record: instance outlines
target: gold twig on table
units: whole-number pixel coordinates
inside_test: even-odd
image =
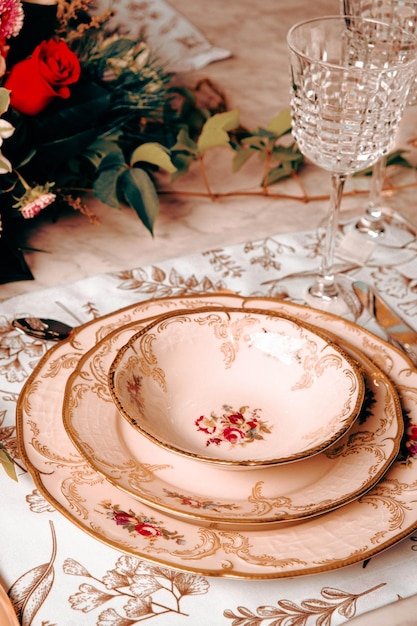
[[[191,191],[185,190],[166,190],[158,190],[159,195],[170,195],[209,198],[212,200],[218,200],[233,197],[266,197],[263,189],[256,191],[240,191],[218,192]],[[321,195],[311,195],[304,190],[303,195],[267,192],[267,197],[273,199],[281,199],[292,200],[306,203],[318,201],[325,201],[330,199],[329,194]],[[399,191],[411,188],[417,187],[417,182],[399,185],[394,185],[388,190],[384,190],[391,194],[393,191]],[[353,197],[359,195],[367,195],[369,190],[363,190],[355,189],[344,192],[343,197]]]

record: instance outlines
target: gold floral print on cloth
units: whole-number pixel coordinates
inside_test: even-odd
[[[171,530],[183,535],[186,542],[183,546],[158,538],[153,542],[139,534],[126,531],[108,518],[100,503],[107,502],[123,511],[136,510],[138,502],[113,486],[85,463],[68,437],[62,423],[57,417],[62,405],[64,390],[71,369],[59,368],[52,377],[50,372],[67,352],[74,352],[73,364],[94,344],[97,335],[132,313],[138,321],[140,313],[146,318],[163,310],[161,303],[153,301],[141,309],[140,305],[113,314],[77,330],[72,339],[56,346],[40,363],[31,377],[18,403],[18,434],[19,446],[39,490],[67,518],[90,535],[124,552],[167,567],[215,576],[230,576],[249,579],[290,577],[337,568],[363,560],[396,543],[416,528],[417,508],[415,493],[417,486],[417,466],[412,458],[409,463],[395,462],[378,485],[354,502],[319,517],[279,527],[237,531],[223,531],[192,524],[158,513],[158,520]],[[262,303],[264,307],[296,314],[301,311],[314,324],[333,331],[362,350],[381,365],[399,390],[404,407],[415,420],[417,406],[413,389],[417,387],[417,374],[403,355],[366,331],[332,316],[286,303],[265,299]],[[230,302],[231,296],[211,295],[210,302]],[[155,510],[141,503],[140,514],[155,515]],[[173,308],[183,306],[187,299],[171,300]],[[250,301],[242,298],[234,300],[244,306]],[[35,438],[38,445],[35,451],[33,445]],[[49,401],[44,403],[45,392]],[[74,509],[73,501],[80,505]]]
[[[104,622],[115,624],[149,621],[155,619],[158,623],[162,615],[176,614],[191,617],[191,597],[209,594],[210,582],[205,577],[187,572],[180,572],[149,563],[133,556],[121,555],[106,572],[99,572],[68,555],[63,562],[63,573],[75,582],[73,588],[67,599],[72,610],[88,614],[90,622],[98,625]],[[317,591],[317,597],[309,596],[297,603],[290,598],[279,598],[274,606],[260,606],[254,610],[245,606],[223,609],[224,618],[234,621],[238,619],[242,626],[253,624],[260,626],[268,626],[271,619],[330,618],[335,611],[347,618],[352,618],[356,614],[357,604],[366,596],[383,587],[384,583],[362,590],[357,594],[344,589],[324,587]],[[22,573],[9,589],[9,595],[20,623],[30,625],[56,585],[55,561],[60,537],[56,535],[54,525],[50,521],[52,544],[51,553],[45,555],[45,562],[35,566],[32,570]],[[51,614],[48,623],[56,623]],[[183,602],[189,596],[186,610]]]

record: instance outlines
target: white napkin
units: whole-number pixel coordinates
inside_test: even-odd
[[[199,69],[214,61],[225,59],[231,56],[230,51],[212,45],[197,28],[192,25],[188,20],[166,2],[162,0],[149,0],[145,3],[136,3],[129,0],[119,0],[114,4],[116,13],[109,23],[109,29],[118,28],[120,32],[134,38],[139,38],[144,35],[152,50],[165,65],[166,69],[173,72],[184,72]],[[111,0],[97,0],[96,6],[99,13],[112,6]]]

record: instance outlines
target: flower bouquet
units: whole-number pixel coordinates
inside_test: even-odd
[[[144,201],[149,190],[154,188],[151,180],[153,164],[133,170],[128,159],[136,148],[158,133],[164,123],[168,82],[172,79],[153,56],[146,41],[135,41],[107,30],[106,25],[113,14],[109,10],[96,17],[89,14],[90,0],[40,0],[35,3],[16,0],[0,0],[0,69],[3,124],[1,139],[8,139],[3,143],[0,161],[0,214],[3,230],[0,254],[15,249],[10,240],[20,220],[34,217],[47,208],[55,217],[63,204],[83,212],[94,222],[95,217],[82,198],[86,190],[90,190],[107,205],[118,206],[122,202],[133,207],[151,232],[157,211],[156,199]],[[152,160],[165,159],[166,153],[159,143]],[[30,277],[26,268],[21,278]]]
[[[262,188],[290,175],[303,160],[294,143],[278,145],[280,138],[290,133],[291,125],[289,112],[283,112],[266,127],[250,132],[240,126],[238,110],[228,110],[225,97],[208,81],[200,81],[194,89],[175,84],[174,77],[153,54],[145,39],[132,39],[109,28],[113,14],[109,9],[98,15],[90,0],[0,0],[0,66],[1,114],[4,124],[0,136],[4,140],[0,157],[0,211],[4,234],[0,239],[0,261],[5,246],[17,252],[12,237],[24,219],[35,218],[41,211],[55,220],[63,206],[82,212],[92,221],[97,220],[84,198],[90,193],[110,207],[130,206],[151,234],[159,209],[157,186],[159,173],[167,173],[173,180],[187,171],[193,162],[199,162],[208,196],[213,197],[203,169],[205,152],[213,147],[226,146],[235,151],[234,171],[238,169],[255,153],[265,163]],[[18,279],[12,278],[0,274],[0,282]],[[31,277],[26,266],[21,277]],[[20,271],[25,262],[19,255]]]

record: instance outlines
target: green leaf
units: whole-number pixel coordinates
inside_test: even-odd
[[[102,138],[98,138],[90,144],[88,146],[83,152],[83,157],[87,160],[97,169],[100,165],[104,157],[111,153],[118,153],[122,154],[122,151],[118,144],[114,141]]]
[[[288,177],[296,170],[290,162],[283,162],[278,166],[269,170],[267,177],[267,181],[268,185],[271,185],[278,182],[283,179]]]
[[[232,172],[237,172],[251,157],[256,151],[251,148],[240,148],[237,152],[233,159],[232,168]]]
[[[272,153],[274,161],[289,162],[293,162],[298,161],[303,159],[303,155],[299,151],[294,149],[294,144],[288,147],[280,146],[275,146]]]
[[[3,445],[0,442],[0,462],[6,472],[8,476],[17,482],[18,481],[13,460],[7,452]]]
[[[149,175],[143,169],[137,168],[131,168],[123,173],[119,180],[119,188],[124,200],[128,206],[134,209],[146,228],[153,236],[153,229],[154,223],[159,213],[159,199],[154,185]]]
[[[1,115],[7,111],[9,107],[10,101],[10,90],[7,89],[2,87],[1,89],[0,87],[0,115]]]
[[[119,169],[128,168],[122,151],[113,151],[105,156],[102,160],[99,169],[99,173],[104,170],[111,169]]]
[[[202,131],[198,139],[197,144],[199,154],[202,155],[209,149],[213,147],[228,145],[230,140],[229,139],[228,131],[232,130],[239,125],[239,116],[238,109],[232,109],[234,110],[216,114],[209,118],[202,128]]]
[[[272,132],[278,136],[282,136],[291,132],[292,126],[292,121],[290,109],[286,109],[273,118],[268,124],[267,129]]]
[[[174,181],[182,175],[188,172],[191,165],[196,159],[193,155],[181,153],[182,152],[177,152],[172,155],[173,162],[176,168],[175,172],[171,175],[171,180]]]
[[[264,150],[268,145],[265,141],[265,136],[261,136],[257,134],[252,135],[242,139],[242,144],[246,147],[251,148],[255,150]],[[275,136],[272,137],[275,138]]]
[[[53,171],[57,167],[61,166],[70,159],[76,157],[81,154],[85,147],[89,145],[96,137],[96,131],[93,129],[87,129],[71,136],[38,145],[36,152],[36,159],[37,163],[41,162],[43,168],[47,168]]]
[[[191,139],[186,129],[181,129],[178,134],[176,144],[170,149],[173,151],[179,151],[188,153],[193,155],[196,157],[198,153],[197,145],[196,142]]]
[[[120,176],[127,171],[128,167],[124,160],[123,154],[115,152],[106,156],[103,160],[98,170],[98,175],[93,185],[94,195],[105,204],[114,208],[119,208],[120,206],[117,193],[118,187],[118,181]]]
[[[177,169],[171,160],[169,152],[165,147],[158,143],[153,142],[149,143],[143,144],[136,148],[132,154],[130,162],[132,166],[137,162],[146,162],[157,166],[172,174],[173,174]]]

